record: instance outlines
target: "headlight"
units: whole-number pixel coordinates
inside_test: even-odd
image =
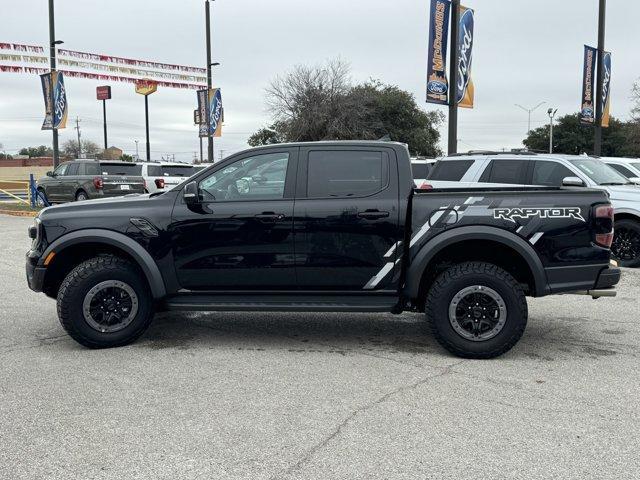
[[[39,217],[35,217],[33,225],[28,228],[28,234],[32,241],[32,249],[35,249],[39,244],[42,237],[42,225],[41,221]]]

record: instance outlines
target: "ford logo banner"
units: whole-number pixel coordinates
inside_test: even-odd
[[[473,83],[471,77],[472,55],[474,32],[474,11],[460,5],[460,16],[458,38],[458,76],[456,88],[456,100],[460,107],[473,108],[474,98],[474,92]]]
[[[450,9],[451,4],[449,0],[431,0],[430,16],[430,31],[428,51],[427,86],[427,96],[426,101],[430,103],[443,104],[448,104],[448,82],[446,72],[447,42],[448,36]]]
[[[582,95],[580,113],[580,121],[584,124],[594,124],[594,78],[595,62],[597,51],[595,48],[585,45],[584,50],[583,77]]]
[[[602,101],[602,127],[609,127],[610,107],[610,92],[611,70],[611,52],[604,52],[603,61],[603,66],[604,74],[603,78]]]
[[[446,94],[448,89],[448,85],[444,82],[440,81],[431,81],[427,83],[427,88],[430,93],[433,93],[439,95]]]

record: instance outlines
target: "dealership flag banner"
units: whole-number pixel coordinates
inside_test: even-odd
[[[221,89],[210,89],[208,93],[208,120],[209,128],[208,135],[215,137],[221,137],[222,121],[222,104]]]
[[[474,108],[474,84],[471,76],[472,58],[472,52],[474,36],[474,10],[460,5],[460,14],[458,38],[458,78],[456,88],[456,99],[459,107],[470,108]]]
[[[66,124],[68,113],[68,105],[64,83],[63,72],[53,72],[41,75],[41,80],[45,105],[45,119],[42,126],[42,130],[61,129],[66,128]],[[54,92],[52,106],[52,98],[51,91],[52,87]]]
[[[610,111],[610,92],[611,70],[611,52],[604,52],[604,57],[603,61],[604,69],[603,86],[602,97],[603,101],[602,110],[602,127],[609,127]]]
[[[582,97],[581,101],[580,118],[581,123],[588,124],[594,124],[595,120],[594,111],[594,81],[595,63],[598,49],[585,45],[584,50],[583,76]]]
[[[449,0],[431,0],[431,11],[430,32],[428,54],[427,87],[427,102],[431,103],[444,104],[448,104],[448,82],[446,74],[446,61],[449,23],[450,9],[451,5]]]

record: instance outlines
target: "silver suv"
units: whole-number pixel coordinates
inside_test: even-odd
[[[608,192],[615,210],[615,236],[611,251],[623,267],[640,267],[640,187],[599,159],[594,157],[514,152],[472,152],[470,153],[440,158],[428,176],[427,184],[434,188],[472,188],[481,184],[485,187],[489,184],[495,187],[520,185],[527,186],[586,187],[604,190]]]

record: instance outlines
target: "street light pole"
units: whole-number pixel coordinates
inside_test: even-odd
[[[543,101],[534,107],[530,108],[526,108],[519,104],[515,104],[515,105],[523,110],[528,113],[528,126],[527,133],[529,134],[531,131],[531,114],[538,108],[545,103],[547,102]]]
[[[602,148],[602,126],[603,104],[604,61],[605,35],[605,24],[606,0],[599,0],[598,42],[597,65],[596,96],[595,94],[596,109],[595,128],[594,151],[594,155],[600,156]]]
[[[206,33],[206,41],[207,81],[207,91],[210,91],[212,87],[212,75],[211,54],[212,56],[211,47],[211,32],[210,9],[210,5],[209,0],[205,0],[205,11]],[[208,162],[212,164],[214,155],[214,145],[212,136],[208,134]]]
[[[458,51],[459,10],[460,6],[460,0],[451,0],[451,28],[450,49],[449,88],[449,103],[448,146],[448,153],[451,154],[457,153],[457,127],[458,117],[457,94],[459,52]]]
[[[557,109],[549,108],[547,112],[549,116],[550,120],[550,124],[549,145],[549,153],[552,154],[553,152],[553,140],[554,118],[557,112]]]
[[[145,107],[145,117],[146,139],[146,160],[150,162],[150,147],[149,124],[149,120],[148,99],[148,95],[144,95]]]
[[[56,128],[54,128],[55,106],[55,86],[53,83],[53,74],[56,70],[56,51],[55,28],[54,0],[49,0],[49,23],[50,57],[50,72],[51,76],[50,85],[50,93],[52,129],[53,162],[54,170],[59,164],[59,151],[58,132]]]

